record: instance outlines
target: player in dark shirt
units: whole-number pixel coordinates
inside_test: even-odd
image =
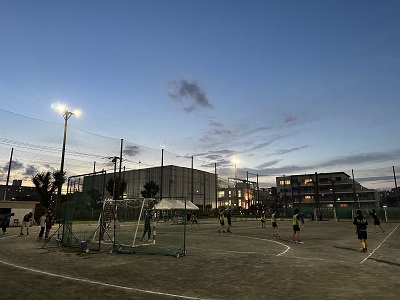
[[[384,234],[385,231],[380,224],[380,222],[376,213],[375,209],[372,209],[372,212],[369,212],[369,213],[374,220],[374,225],[375,233],[379,233],[377,231],[377,227],[378,225]]]
[[[226,217],[227,217],[228,228],[227,231],[229,233],[231,233],[231,230],[230,229],[232,225],[232,219],[231,212],[229,209]]]
[[[362,212],[361,210],[357,210],[356,215],[356,216],[353,221],[353,223],[355,226],[356,232],[361,243],[361,247],[360,252],[367,252],[367,227],[368,223],[366,219],[363,217]]]

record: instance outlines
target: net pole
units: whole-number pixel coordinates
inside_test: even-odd
[[[101,228],[103,221],[103,215],[105,208],[106,201],[104,199],[103,202],[103,207],[98,219],[98,223],[97,228],[94,233],[92,238],[92,242],[95,242],[96,235],[98,229],[100,230],[102,230]]]
[[[154,218],[153,225],[153,244],[157,243],[156,242],[156,221],[157,215],[156,210],[154,210],[153,217]]]
[[[144,206],[144,204],[146,200],[146,198],[144,198],[139,215],[139,216],[136,228],[135,233],[132,244],[132,248],[133,247],[135,246],[135,242],[137,235],[138,230],[141,218]]]

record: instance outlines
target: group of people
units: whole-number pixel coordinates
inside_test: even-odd
[[[227,230],[225,231],[225,211],[223,210],[221,210],[218,217],[219,217],[220,226],[218,232],[226,233],[226,232],[231,233],[231,231],[230,229],[232,225],[232,219],[231,210],[227,210],[226,216],[227,224]]]
[[[29,228],[33,225],[40,225],[40,230],[38,238],[42,238],[45,234],[45,238],[49,238],[49,234],[51,229],[54,224],[54,218],[50,210],[47,212],[42,212],[38,222],[35,221],[32,211],[24,215],[21,226],[20,231],[20,235],[24,235],[24,228],[26,228],[26,235],[29,235]],[[9,226],[9,222],[11,217],[15,216],[15,213],[8,213],[2,218],[0,220],[2,228],[3,234],[6,234],[7,230],[7,226]]]
[[[367,233],[367,227],[368,223],[366,219],[363,215],[362,210],[356,210],[356,215],[353,221],[353,225],[355,225],[355,231],[357,235],[361,245],[360,251],[363,252],[368,252]],[[368,213],[370,214],[374,221],[374,225],[375,233],[378,233],[377,228],[378,226],[381,230],[383,234],[385,231],[380,224],[380,222],[375,210],[376,209],[372,209],[372,211]]]
[[[54,218],[50,210],[47,212],[42,212],[39,218],[38,222],[36,222],[33,216],[33,213],[31,212],[27,214],[23,217],[23,219],[20,231],[20,235],[24,235],[23,231],[25,227],[26,229],[26,235],[29,235],[29,228],[33,225],[39,225],[40,229],[38,237],[40,240],[43,236],[43,234],[45,234],[45,238],[49,238],[49,234],[51,229],[54,224]]]
[[[355,226],[355,231],[361,244],[360,252],[367,252],[367,227],[368,223],[366,219],[363,215],[362,210],[357,210],[353,222]],[[304,225],[304,218],[302,214],[298,208],[296,208],[292,217],[292,222],[293,230],[292,239],[294,243],[304,244],[303,243],[300,238],[301,234],[300,228]],[[225,211],[221,210],[218,217],[219,217],[220,226],[218,232],[231,232],[231,218],[232,218],[230,209],[226,212],[226,217],[228,225],[227,231],[225,231]],[[372,209],[372,211],[368,212],[374,220],[374,227],[375,233],[378,233],[377,228],[379,227],[383,234],[385,231],[382,227],[375,209]],[[278,221],[276,215],[276,210],[273,210],[271,216],[271,222],[273,230],[273,236],[279,237],[278,226]],[[262,212],[261,217],[261,228],[265,228],[266,218],[265,212]]]
[[[278,221],[276,215],[276,210],[273,210],[271,216],[271,223],[273,230],[273,236],[277,237],[281,237],[279,236],[278,227]],[[261,222],[261,228],[266,228],[266,215],[264,211],[263,211],[260,218]]]
[[[38,237],[40,240],[43,236],[44,233],[47,240],[50,236],[50,231],[55,221],[51,211],[47,212],[42,212],[40,217],[39,220],[40,231]]]

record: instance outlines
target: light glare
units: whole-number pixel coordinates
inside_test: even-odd
[[[73,114],[74,116],[78,117],[82,114],[81,110],[77,109],[70,111],[65,104],[59,103],[52,103],[51,106],[52,109],[57,111],[62,114],[69,112]]]

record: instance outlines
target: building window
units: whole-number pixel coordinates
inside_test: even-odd
[[[342,203],[341,202],[340,207],[348,207],[348,204],[346,203]]]
[[[241,190],[238,190],[238,197],[241,198]]]
[[[280,180],[280,185],[283,185],[281,186],[286,185],[290,185],[290,180]]]
[[[314,196],[311,196],[307,195],[304,197],[304,201],[307,202],[314,202]]]
[[[223,191],[218,191],[218,198],[224,198],[225,196],[225,192]]]
[[[306,184],[314,182],[313,181],[313,179],[305,179],[304,182]]]
[[[232,191],[229,191],[229,198],[232,197]]]

